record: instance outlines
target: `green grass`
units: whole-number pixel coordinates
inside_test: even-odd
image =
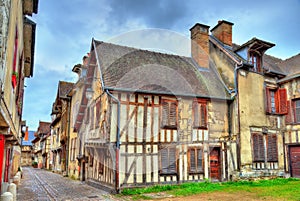
[[[300,200],[300,179],[290,178],[288,179],[279,178],[270,180],[246,181],[231,182],[217,183],[204,182],[192,183],[186,183],[179,185],[158,185],[145,188],[125,189],[122,191],[122,195],[127,196],[131,196],[131,198],[135,200],[140,199],[149,199],[149,197],[144,194],[153,193],[166,192],[169,194],[176,196],[186,196],[198,194],[206,192],[213,192],[218,191],[228,193],[248,192],[253,194],[259,198],[270,197],[275,199],[292,200]]]

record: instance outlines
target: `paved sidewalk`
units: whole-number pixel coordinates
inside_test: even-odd
[[[106,201],[114,200],[111,195],[107,192],[93,187],[79,181],[76,181],[58,174],[48,171],[40,169],[28,167],[23,167],[23,177],[19,186],[17,190],[17,201],[53,201],[51,200],[60,201],[69,201],[78,200],[82,201],[89,200],[89,201],[108,200]]]

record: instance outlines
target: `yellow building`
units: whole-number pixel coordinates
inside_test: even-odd
[[[34,46],[35,40],[35,30],[36,24],[27,17],[37,12],[38,2],[37,0],[6,0],[1,3],[0,15],[1,23],[1,30],[0,35],[1,39],[0,74],[0,147],[0,180],[1,184],[9,182],[10,178],[15,175],[20,165],[20,159],[21,153],[20,144],[22,135],[21,133],[22,111],[24,88],[24,79],[33,75]]]
[[[73,83],[61,81],[59,81],[58,86],[57,95],[54,103],[52,109],[51,135],[50,140],[52,155],[51,164],[54,171],[65,174],[68,174],[67,170],[68,164],[68,158],[70,130],[70,124],[69,120],[71,107],[70,106],[72,98],[68,97],[68,93],[73,89]]]
[[[69,118],[71,130],[70,128],[70,130],[68,152],[69,153],[68,160],[68,175],[73,178],[75,179],[79,179],[81,175],[80,167],[80,163],[81,157],[79,154],[79,148],[82,146],[80,141],[79,140],[77,131],[75,127],[76,125],[76,120],[79,108],[79,105],[83,96],[84,82],[85,75],[86,71],[86,67],[84,62],[82,63],[84,64],[78,64],[73,67],[72,71],[78,75],[78,79],[76,83],[73,85],[73,89],[67,94],[71,97],[71,101],[70,120]],[[84,61],[85,61],[86,57],[84,57]]]

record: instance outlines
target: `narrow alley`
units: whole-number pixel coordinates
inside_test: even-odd
[[[59,174],[52,173],[51,171],[42,170],[37,168],[25,167],[23,170],[23,177],[17,191],[17,201],[50,201],[54,200],[58,201],[81,200],[79,201],[88,200],[92,200],[96,201],[101,200],[108,200],[106,201],[114,200],[108,192],[98,189],[97,189],[79,181],[70,179]]]

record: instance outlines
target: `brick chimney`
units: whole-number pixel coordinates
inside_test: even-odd
[[[209,26],[202,24],[197,23],[190,29],[191,35],[191,53],[192,57],[197,63],[200,67],[203,67],[208,68],[209,66]]]
[[[232,27],[234,24],[230,22],[223,20],[217,22],[219,23],[212,29],[211,30],[212,35],[218,39],[218,40],[227,45],[232,46]]]

